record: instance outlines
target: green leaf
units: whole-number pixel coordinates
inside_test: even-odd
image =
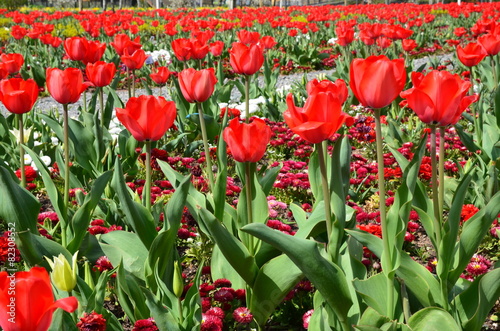
[[[25,189],[20,186],[13,178],[12,173],[1,165],[0,166],[0,219],[5,220],[4,224],[7,230],[14,232],[29,231],[34,234],[38,234],[37,227],[37,219],[40,209],[40,204],[36,198]]]
[[[352,150],[347,137],[344,137],[335,144],[331,159],[330,187],[332,211],[339,223],[337,226],[341,229],[345,228],[346,216],[346,197],[349,191],[350,179],[350,163]]]
[[[146,298],[146,304],[151,312],[151,314],[154,319],[157,326],[159,330],[180,331],[179,323],[172,315],[171,310],[164,306],[160,300],[156,296],[152,294],[150,290],[145,288],[141,288]]]
[[[321,185],[320,169],[319,164],[318,151],[314,150],[310,157],[308,167],[308,176],[310,184],[311,190],[315,199],[314,200],[318,202],[323,200],[323,195]]]
[[[285,253],[314,285],[319,290],[336,314],[339,320],[347,322],[348,318],[348,312],[352,304],[346,277],[340,268],[336,265],[327,260],[321,255],[315,242],[308,240],[297,238],[272,229],[263,224],[254,223],[245,226],[242,230],[272,245]]]
[[[458,331],[462,330],[457,324],[451,315],[446,311],[440,308],[434,307],[428,307],[430,308],[425,308],[412,315],[408,322],[408,326],[414,331],[438,331],[442,330],[451,331]]]
[[[146,303],[146,299],[140,285],[136,279],[128,272],[126,270],[123,265],[123,264],[127,262],[119,262],[117,270],[117,288],[119,288],[119,300],[120,304],[125,301],[132,304],[133,310],[132,314],[128,313],[127,315],[133,323],[140,319],[146,319],[151,317],[149,309]]]
[[[500,88],[497,86],[494,96],[494,110],[496,121],[497,127],[500,128]]]
[[[500,192],[497,192],[491,199],[488,204],[466,221],[463,226],[460,239],[456,250],[454,262],[454,268],[449,275],[449,283],[454,284],[460,276],[479,246],[479,245],[489,229],[492,223],[497,217],[500,212]]]
[[[441,304],[440,292],[441,293],[440,285],[436,278],[426,268],[415,261],[407,254],[403,251],[400,261],[401,263],[396,273],[396,275],[402,279],[407,287],[423,306],[430,306],[438,304]],[[365,246],[376,255],[380,257],[383,252],[383,244],[381,239],[367,232],[359,230],[345,230],[351,235]]]
[[[102,195],[112,175],[112,171],[108,171],[96,179],[92,188],[89,193],[86,195],[84,204],[77,210],[70,224],[72,227],[74,236],[69,244],[67,248],[71,253],[75,253],[79,249],[83,239],[86,234],[93,212],[101,198]]]
[[[372,276],[365,280],[354,279],[353,284],[356,290],[361,296],[368,306],[376,310],[380,314],[384,316],[388,316],[387,307],[387,295],[389,292],[391,290],[387,288],[387,280],[386,276],[382,272]],[[395,302],[399,302],[399,292],[396,298],[395,297]],[[396,311],[396,316],[401,313],[400,308],[399,311]],[[396,305],[397,310],[401,305]]]
[[[212,279],[227,279],[231,282],[234,289],[246,289],[246,283],[240,275],[231,265],[225,257],[218,246],[216,244],[213,248],[211,256],[211,273]]]
[[[453,301],[453,306],[456,307],[456,311],[462,324],[462,328],[467,331],[480,330],[490,311],[500,296],[500,269],[495,269],[483,275],[477,279],[463,292],[456,297]]]
[[[219,247],[221,251],[232,266],[249,285],[253,284],[258,273],[258,269],[253,256],[251,256],[246,247],[223,226],[215,217],[215,216],[205,209],[200,206],[197,206],[200,214],[207,226],[209,231],[215,242]]]
[[[120,202],[120,206],[124,213],[126,222],[136,233],[147,248],[149,248],[157,234],[154,220],[150,212],[142,205],[134,201],[129,194],[128,188],[125,183],[119,157],[117,158],[115,164],[115,168],[114,175],[111,182],[111,186],[117,195]]]
[[[148,250],[140,240],[136,234],[119,230],[109,232],[100,236],[100,245],[102,249],[111,262],[113,266],[118,266],[123,260],[123,268],[137,277],[144,280],[144,263],[148,257]]]
[[[260,269],[252,289],[252,296],[249,308],[253,315],[259,325],[264,325],[270,315],[274,312],[276,308],[283,300],[290,290],[292,290],[303,276],[301,270],[292,262],[288,256],[281,255],[269,261]]]
[[[49,257],[49,258],[63,254],[69,262],[71,260],[72,256],[68,250],[56,242],[39,235],[35,235],[26,231],[18,233],[16,242],[25,262],[30,266],[40,265],[48,268],[48,264],[44,257]]]
[[[372,307],[368,307],[363,313],[357,325],[354,326],[356,330],[365,331],[373,331],[380,330],[380,328],[391,320],[386,316],[381,315],[379,312]]]

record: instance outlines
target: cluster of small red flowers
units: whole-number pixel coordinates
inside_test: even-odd
[[[245,307],[245,289],[233,289],[230,281],[226,279],[217,279],[212,284],[206,283],[200,284],[199,291],[202,301],[202,317],[201,330],[223,330],[224,322],[230,322],[232,316],[237,323],[244,324],[250,323],[253,319],[251,312]],[[231,309],[234,312],[230,313]]]
[[[477,277],[486,273],[487,273],[492,264],[487,258],[483,256],[478,254],[474,254],[461,277],[470,281],[473,281]]]
[[[107,256],[102,256],[98,258],[93,268],[94,271],[98,271],[100,272],[112,270],[114,268]],[[112,276],[112,278],[115,278],[116,277],[116,273],[115,272]]]
[[[96,219],[90,222],[91,227],[88,228],[89,233],[93,235],[109,233],[108,232],[119,230],[122,230],[122,227],[114,224],[108,227],[105,227],[105,221],[101,219]]]
[[[80,319],[80,320],[76,325],[79,331],[105,331],[106,329],[106,320],[102,315],[97,313],[94,311],[90,312],[92,313],[84,313],[84,314]]]
[[[16,242],[8,239],[11,238],[11,233],[7,231],[0,236],[0,265],[5,264],[5,262],[7,262],[9,257],[12,257],[12,251],[9,252],[9,247],[10,249],[14,248],[14,262],[19,262],[21,258],[21,255],[15,243]],[[10,263],[13,260],[9,260]]]
[[[181,227],[178,231],[178,238],[184,240],[191,238],[193,238],[197,236],[197,223],[189,211],[187,207],[184,207],[183,214],[181,220]]]
[[[273,229],[279,230],[280,231],[286,234],[291,235],[295,235],[295,232],[290,225],[286,224],[279,220],[268,220],[267,222],[267,226]]]
[[[155,320],[151,317],[151,318],[139,320],[137,320],[133,327],[132,331],[158,331],[159,329],[156,324]]]
[[[366,187],[371,187],[373,182],[376,180],[377,168],[376,163],[368,163],[368,160],[359,154],[355,152],[352,156],[352,160],[350,167],[350,171],[353,175],[350,179],[350,185],[363,185]]]
[[[464,205],[463,205],[461,213],[460,218],[461,223],[465,222],[468,220],[479,211],[479,208],[478,208],[472,204],[466,204]]]
[[[359,115],[355,117],[354,125],[349,128],[348,133],[349,138],[356,141],[361,142],[374,142],[376,134],[375,133],[375,122],[373,117],[364,115]]]
[[[307,172],[307,163],[298,161],[288,160],[284,161],[279,173],[274,184],[274,187],[280,189],[290,189],[294,191],[301,190],[306,191],[310,188],[310,184]],[[271,165],[273,167],[280,165],[276,162]]]
[[[31,166],[24,166],[25,171],[26,181],[29,183],[34,181],[38,176],[38,174],[36,170]],[[16,176],[20,179],[21,179],[21,169],[19,169],[15,171]]]

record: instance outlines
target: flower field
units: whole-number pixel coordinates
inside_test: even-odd
[[[0,327],[4,330],[136,330],[435,330],[497,330],[500,313],[500,88],[500,3],[419,5],[413,4],[245,8],[79,10],[32,9],[0,10],[0,171]]]

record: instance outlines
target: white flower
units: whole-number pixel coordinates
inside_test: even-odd
[[[32,163],[32,159],[30,155],[29,154],[25,154],[24,157],[24,165],[30,165]]]
[[[56,146],[59,144],[59,139],[56,137],[51,137],[51,143]]]
[[[50,156],[48,156],[44,155],[40,157],[41,161],[47,166],[49,166],[51,164],[51,160]]]

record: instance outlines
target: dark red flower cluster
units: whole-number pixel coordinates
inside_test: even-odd
[[[91,227],[88,228],[89,233],[93,235],[109,233],[108,232],[119,230],[122,230],[122,227],[114,224],[108,227],[105,226],[105,221],[102,219],[96,219],[90,222]]]
[[[84,314],[80,319],[76,326],[77,326],[78,330],[83,331],[105,331],[106,329],[106,319],[104,319],[103,315],[99,314],[94,311],[90,312],[92,313],[84,313]]]
[[[7,261],[12,262],[19,262],[21,258],[21,254],[17,248],[17,246],[13,240],[14,238],[9,231],[5,231],[0,237],[0,265],[6,263]]]
[[[155,320],[152,317],[147,319],[137,320],[132,330],[133,331],[158,331],[159,329],[156,324]]]
[[[26,180],[28,183],[32,182],[38,177],[38,173],[37,172],[33,167],[29,166],[24,166],[25,170]],[[15,171],[16,176],[20,179],[21,179],[21,170],[19,169]]]

